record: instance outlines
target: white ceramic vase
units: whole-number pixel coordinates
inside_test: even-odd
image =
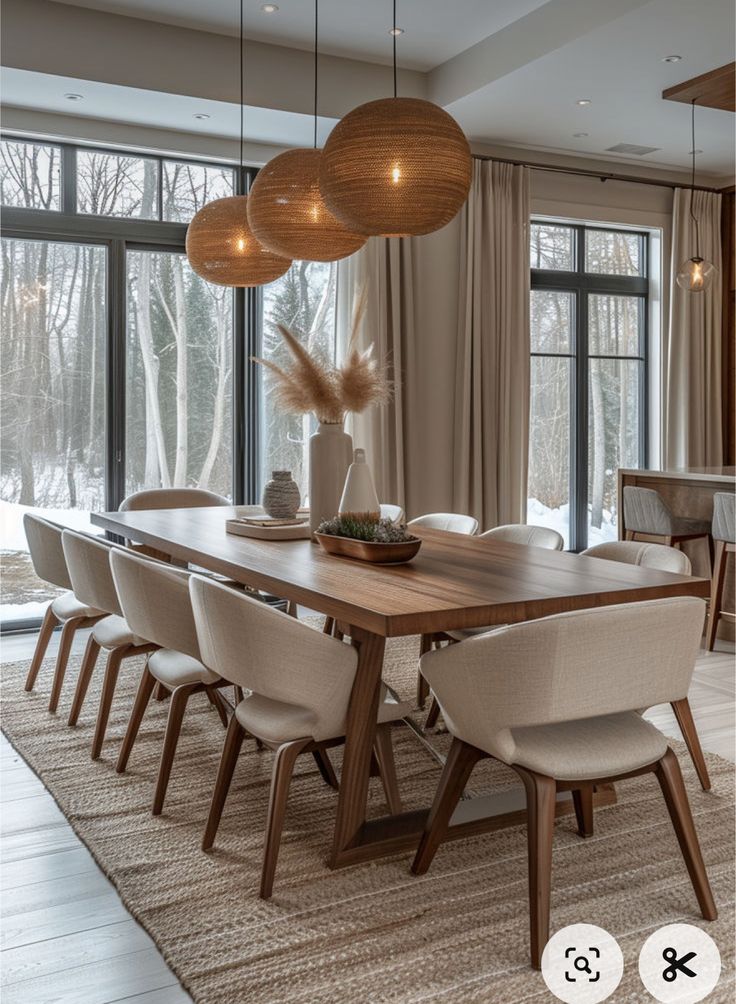
[[[354,451],[353,461],[349,468],[339,507],[340,516],[350,514],[362,516],[378,521],[380,517],[380,506],[370,467],[366,462],[365,450],[359,448]]]
[[[351,438],[344,430],[342,423],[320,423],[317,430],[310,438],[309,500],[310,508],[310,531],[315,532],[320,523],[337,515],[340,501],[348,469],[351,463],[353,451]]]

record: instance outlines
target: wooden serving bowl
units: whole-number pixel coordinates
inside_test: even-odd
[[[411,560],[420,549],[422,541],[418,538],[403,542],[389,543],[371,542],[325,534],[315,533],[314,537],[326,552],[333,555],[351,558],[372,563],[389,564],[405,563]]]

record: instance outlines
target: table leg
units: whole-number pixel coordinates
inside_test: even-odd
[[[358,840],[365,822],[371,759],[375,734],[385,642],[383,637],[352,627],[350,631],[351,642],[358,652],[358,663],[348,709],[345,746],[332,851],[329,862],[331,867],[338,867],[345,851]]]

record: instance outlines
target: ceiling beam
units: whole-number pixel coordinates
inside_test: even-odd
[[[646,5],[650,0],[549,0],[545,4],[430,71],[428,97],[440,105],[446,106],[482,89],[495,81],[630,12]]]
[[[663,99],[691,104],[694,100],[698,105],[732,112],[736,112],[736,61],[735,61],[666,89],[662,93]]]

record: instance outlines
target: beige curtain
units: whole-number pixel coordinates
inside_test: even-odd
[[[484,528],[525,521],[529,422],[529,254],[528,249],[529,193],[529,171],[523,167],[476,160],[470,195],[461,217],[460,295],[457,341],[454,431],[454,482],[453,509],[474,515]]]
[[[719,466],[723,463],[721,355],[722,349],[722,270],[720,228],[721,196],[714,193],[677,189],[674,196],[670,292],[670,314],[663,355],[663,458],[665,467],[692,467]],[[695,254],[695,226],[691,213],[691,198],[693,212],[698,222],[700,255],[714,264],[718,271],[710,290],[696,294],[680,289],[675,280],[679,266]]]

